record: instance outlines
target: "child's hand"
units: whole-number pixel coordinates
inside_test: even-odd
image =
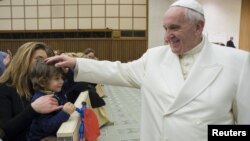
[[[68,102],[64,104],[63,109],[66,113],[71,114],[75,111],[75,107],[74,104],[70,103],[72,102]]]

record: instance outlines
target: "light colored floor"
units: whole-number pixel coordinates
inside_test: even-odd
[[[101,135],[98,139],[98,141],[139,141],[140,139],[139,135],[140,129],[140,117],[141,97],[140,92],[138,89],[123,87],[119,87],[115,86],[105,85],[104,88],[105,94],[108,96],[104,98],[104,99],[106,103],[106,109],[110,120],[115,123],[112,125],[105,126],[101,128]]]

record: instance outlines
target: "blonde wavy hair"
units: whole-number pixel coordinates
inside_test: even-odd
[[[20,97],[24,97],[28,100],[31,96],[32,88],[31,83],[29,79],[29,74],[33,55],[36,50],[40,49],[44,50],[47,54],[48,57],[53,56],[54,56],[54,53],[52,49],[48,47],[45,43],[39,42],[28,42],[19,47],[13,58],[11,62],[5,71],[0,78],[0,84],[5,83],[11,87],[15,87]]]

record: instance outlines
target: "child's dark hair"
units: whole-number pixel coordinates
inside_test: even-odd
[[[51,77],[55,76],[64,75],[63,69],[54,67],[54,64],[46,64],[43,58],[41,57],[36,58],[37,61],[36,62],[32,68],[30,73],[29,76],[30,79],[34,90],[44,90],[44,86],[43,88],[42,85],[47,85],[47,84]]]

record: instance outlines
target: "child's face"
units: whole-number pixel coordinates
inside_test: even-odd
[[[62,76],[63,75],[57,75],[59,76],[54,76],[49,80],[48,85],[48,89],[54,92],[60,92],[63,85],[63,81],[64,83]]]

